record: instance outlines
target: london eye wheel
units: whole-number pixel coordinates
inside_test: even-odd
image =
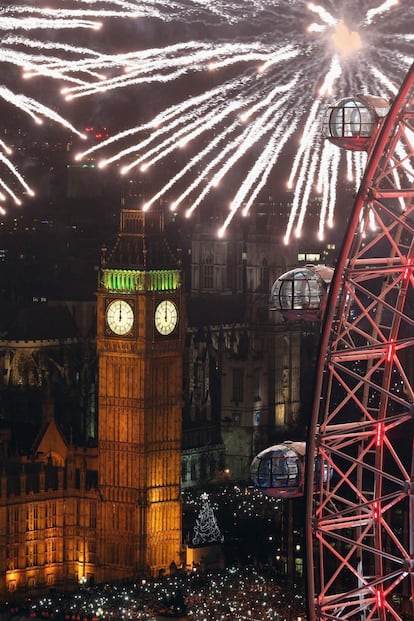
[[[309,615],[311,621],[344,620],[406,621],[414,617],[414,482],[413,457],[414,395],[414,65],[372,137],[365,174],[356,198],[331,287],[321,336],[314,404],[307,453],[307,535]],[[336,129],[344,130],[347,110],[336,115]],[[358,105],[351,106],[354,117],[365,118]]]

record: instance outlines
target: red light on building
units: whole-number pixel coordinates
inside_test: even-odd
[[[108,128],[104,126],[85,126],[84,131],[88,136],[92,136],[95,140],[99,140],[98,141],[107,139],[110,136]]]

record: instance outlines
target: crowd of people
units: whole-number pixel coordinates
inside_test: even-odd
[[[305,606],[302,585],[281,582],[271,567],[259,570],[252,567],[244,567],[203,573],[195,572],[119,585],[102,585],[78,589],[75,593],[52,592],[41,598],[27,601],[18,606],[11,606],[8,613],[10,621],[23,621],[27,618],[58,621],[154,621],[167,618],[186,619],[190,621],[275,621],[305,621]]]

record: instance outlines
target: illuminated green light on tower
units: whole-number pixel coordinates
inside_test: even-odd
[[[137,270],[115,269],[103,269],[101,272],[101,286],[110,291],[126,292],[147,291],[172,291],[177,289],[181,286],[180,270],[151,270],[147,271]]]

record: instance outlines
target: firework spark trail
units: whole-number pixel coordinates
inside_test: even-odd
[[[145,153],[142,157],[135,161],[134,165],[139,164],[142,160],[146,161],[148,166],[153,164],[173,151],[180,142],[188,143],[203,132],[210,130],[232,113],[244,108],[248,102],[245,98],[225,105],[221,110],[216,108],[203,115],[203,109],[199,109],[199,114],[202,118],[198,118],[192,123],[184,123],[185,127],[174,134],[157,148]],[[282,88],[275,88],[268,98],[260,103],[255,105],[251,112],[259,107],[266,107],[269,116],[274,108],[270,107],[270,102],[277,96],[289,89],[287,86]],[[199,186],[202,178],[204,179],[206,175],[202,173],[191,187],[193,189]],[[151,156],[153,151],[159,154],[151,160],[147,162],[147,158]],[[250,110],[242,115],[242,120],[249,117]],[[278,108],[283,104],[283,98],[274,106]],[[181,197],[186,197],[190,192],[187,190]],[[231,150],[234,146],[230,139],[229,146]],[[164,147],[169,145],[169,147],[165,152]],[[182,199],[174,204],[176,205],[183,200]],[[233,203],[237,203],[235,198]],[[291,86],[295,83],[292,81]],[[260,122],[263,122],[263,117]],[[240,138],[238,142],[240,145]]]
[[[11,187],[7,184],[0,177],[0,187],[4,188],[5,193],[1,193],[0,199],[2,202],[7,200],[8,197],[12,198],[16,206],[17,205],[21,205],[21,201]],[[4,215],[7,211],[2,207],[0,207],[0,214]],[[6,158],[7,162],[4,164],[8,167],[9,163],[11,166],[11,161]],[[15,175],[13,170],[13,176],[18,176],[18,171],[16,170],[17,175]],[[31,192],[30,187],[28,192]],[[22,184],[24,187],[24,183]],[[0,159],[1,160],[2,155]],[[24,182],[24,178],[23,181]]]
[[[205,111],[203,118],[198,118],[190,122],[176,131],[173,135],[168,137],[162,142],[143,154],[141,157],[134,161],[134,166],[144,163],[140,169],[145,170],[177,149],[177,145],[182,148],[190,141],[199,136],[202,132],[206,131],[206,127],[210,128],[215,124],[226,117],[229,113],[229,107],[224,110]],[[199,112],[204,113],[203,108]]]
[[[97,65],[101,68],[105,63],[106,55],[84,48],[66,44],[44,42],[14,35],[1,39],[0,53],[7,54],[8,62],[22,68],[24,78],[32,78],[36,76],[50,77],[56,80],[64,80],[76,85],[85,86],[85,80],[75,76],[85,74],[86,78],[100,80],[106,78],[101,69],[98,73],[92,69]],[[61,53],[61,56],[52,56],[49,52]],[[68,54],[74,60],[67,58]],[[14,49],[18,47],[25,50]]]
[[[349,182],[351,182],[355,177],[353,167],[353,163],[352,152],[350,151],[346,151],[346,177]]]
[[[295,178],[297,178],[298,170],[303,159],[307,148],[309,135],[315,133],[316,121],[318,114],[320,111],[320,100],[316,100],[313,104],[309,112],[307,120],[303,130],[302,138],[300,142],[300,146],[296,153],[292,166],[290,176],[288,180],[288,187],[293,188]]]
[[[127,70],[124,75],[116,76],[101,83],[82,85],[65,89],[66,98],[70,100],[76,98],[141,84],[147,84],[153,82],[165,83],[175,81],[182,76],[197,71],[203,71],[207,67],[209,71],[217,70],[240,63],[261,63],[260,71],[264,72],[272,66],[299,56],[299,50],[290,45],[276,51],[273,45],[259,47],[257,43],[241,45],[228,43],[212,47],[211,44],[190,42],[190,43],[175,45],[160,49],[150,50],[108,57],[108,63],[114,66],[122,67],[127,66]],[[102,67],[101,58],[97,58],[93,64],[96,68]]]
[[[119,3],[114,0],[103,0],[107,5],[120,7],[116,9],[96,9],[43,8],[35,6],[15,5],[0,8],[0,30],[34,30],[45,29],[49,30],[62,29],[77,29],[81,28],[98,29],[102,26],[97,18],[101,19],[125,17],[132,18],[141,17],[149,13],[142,10],[143,4]],[[95,6],[100,3],[94,0],[91,2],[80,2],[80,4]],[[159,16],[156,12],[153,16]],[[69,5],[68,0],[65,5]]]
[[[277,110],[283,102],[283,98],[280,102],[268,108],[265,115],[256,120],[252,125],[245,129],[243,133],[235,140],[229,143],[228,150],[234,152],[230,156],[208,182],[197,198],[187,210],[187,217],[197,208],[208,193],[214,188],[218,186],[229,170],[235,166],[243,155],[266,134],[274,128],[273,112]],[[233,199],[231,206],[231,213],[234,214],[240,206],[239,202]],[[215,164],[221,163],[222,158],[222,154],[215,159]],[[233,216],[226,218],[226,222],[230,222]],[[276,115],[276,119],[280,121],[281,115]],[[253,175],[257,178],[258,174]],[[256,162],[256,167],[258,166],[258,162]]]
[[[220,164],[225,161],[228,154],[237,146],[234,141],[228,141],[226,145],[222,148],[214,158],[210,160],[206,167],[194,180],[174,201],[171,206],[172,210],[176,211],[179,205],[197,188],[207,179],[207,183],[204,187],[204,189],[198,197],[201,201],[205,197],[212,187],[217,187],[219,180],[216,174],[210,182],[208,181],[209,177]],[[219,135],[215,141],[217,143],[222,141],[226,138],[229,131],[240,125],[236,122],[231,125],[224,133]],[[187,208],[186,214],[188,218],[199,204],[194,202],[193,205]],[[168,185],[168,183],[158,194],[159,198],[164,195]],[[200,162],[199,156],[193,159],[193,164]],[[147,203],[147,209],[148,207],[150,203]],[[154,202],[151,199],[151,204]]]
[[[320,5],[316,5],[310,2],[307,5],[308,10],[314,13],[318,16],[322,23],[318,25],[313,23],[310,28],[312,32],[314,27],[318,31],[325,30],[327,26],[336,26],[337,20],[333,16],[327,9]]]
[[[332,226],[335,206],[335,193],[337,181],[340,159],[340,151],[331,144],[327,143],[324,149],[323,160],[325,164],[320,170],[320,176],[323,184],[330,187],[331,191],[329,192],[324,192],[322,196],[321,207],[319,222],[318,235],[319,239],[323,239],[325,222],[327,222],[328,226]]]
[[[222,141],[226,139],[228,134],[229,134],[239,125],[239,121],[235,121],[232,125],[228,126],[226,130],[218,136],[215,137],[206,147],[187,163],[175,176],[171,178],[165,186],[147,202],[143,204],[143,209],[147,210],[157,201],[162,197],[188,173],[192,169],[208,155],[215,150]],[[203,172],[198,177],[203,179],[206,178],[214,166],[212,161],[210,160]],[[178,200],[171,204],[171,210],[175,211],[179,203]],[[186,192],[189,194],[192,190],[191,186],[188,186]]]
[[[0,99],[12,104],[15,107],[20,109],[28,115],[38,124],[42,124],[42,116],[46,117],[53,121],[59,123],[63,126],[82,137],[84,135],[74,127],[71,123],[51,109],[43,105],[36,100],[21,94],[16,94],[6,87],[0,87]]]
[[[31,196],[34,193],[26,182],[23,177],[9,159],[2,153],[0,153],[0,160],[12,173],[20,182],[20,183]],[[17,204],[19,204],[19,201],[16,196],[13,192],[13,196]],[[6,188],[6,184],[4,184],[3,187]]]
[[[293,185],[293,179],[296,178],[296,190],[294,194],[292,206],[285,235],[285,244],[289,240],[298,212],[299,214],[298,225],[296,229],[296,237],[300,234],[299,224],[301,220],[300,214],[301,212],[301,198],[306,195],[306,181],[309,170],[309,162],[311,154],[311,146],[314,140],[317,129],[316,117],[320,106],[320,100],[314,102],[310,111],[308,119],[304,129],[303,135],[300,148],[297,153],[294,161],[290,178],[288,183]],[[305,202],[302,204],[306,206]]]
[[[151,122],[126,131],[111,137],[98,144],[91,147],[76,157],[80,159],[86,155],[90,155],[99,150],[132,135],[143,133],[151,132],[150,136],[143,140],[132,145],[99,163],[99,167],[104,167],[128,155],[144,149],[152,143],[157,141],[159,137],[171,131],[181,124],[186,124],[188,120],[194,116],[194,107],[198,114],[200,110],[204,110],[205,103],[217,96],[217,101],[222,101],[235,89],[236,80],[226,85],[221,86],[216,89],[204,93],[198,97],[186,102],[171,107],[165,110],[154,118]],[[124,166],[120,171],[124,174],[137,165],[136,159],[129,164]],[[191,109],[191,115],[187,112]],[[237,79],[237,83],[241,82]]]
[[[110,18],[135,18],[145,14],[141,3],[118,0],[72,0],[66,0],[63,8],[44,8],[27,4],[12,4],[0,8],[0,61],[3,65],[3,75],[8,76],[7,68],[20,68],[24,78],[40,76],[81,86],[87,81],[104,79],[102,72],[95,71],[96,66],[102,67],[107,61],[106,55],[63,42],[50,42],[50,32],[55,31],[67,33],[86,29],[95,31],[101,28],[103,20]],[[0,86],[0,100],[20,110],[38,124],[47,119],[82,137],[84,136],[74,125],[55,110],[34,98],[17,92],[3,82]],[[1,198],[5,201],[9,196],[17,205],[21,202],[19,196],[21,192],[33,194],[32,190],[10,159],[12,152],[1,142],[0,147],[0,186],[4,191]],[[39,36],[46,38],[40,41]]]
[[[174,21],[179,13],[181,23],[202,23],[209,26],[214,25],[201,40],[186,41],[116,56],[110,59],[89,58],[88,70],[98,73],[102,68],[115,70],[108,78],[88,84],[73,85],[67,89],[67,98],[82,97],[156,82],[168,94],[168,84],[177,84],[174,92],[179,92],[181,81],[193,75],[205,76],[226,88],[230,84],[228,72],[234,72],[236,87],[227,91],[228,115],[224,114],[225,103],[219,90],[207,89],[209,104],[203,109],[198,93],[185,99],[185,113],[190,120],[187,136],[198,150],[196,155],[151,198],[147,199],[146,206],[167,197],[178,188],[179,196],[173,204],[185,203],[187,214],[192,212],[235,164],[245,173],[234,193],[228,221],[240,210],[248,211],[267,183],[272,183],[271,163],[275,172],[287,146],[294,140],[300,127],[304,128],[304,139],[292,161],[289,179],[292,189],[292,203],[285,238],[301,234],[308,205],[316,189],[320,190],[320,217],[318,235],[322,239],[326,225],[333,226],[336,192],[343,156],[326,144],[319,133],[321,117],[328,102],[351,94],[370,93],[391,99],[412,61],[412,34],[406,33],[406,25],[414,16],[414,8],[409,0],[400,0],[400,4],[390,0],[322,0],[318,3],[292,0],[288,4],[283,0],[218,0],[204,4],[197,0],[171,3],[160,1],[153,4],[161,22]],[[125,163],[123,173],[154,156],[159,160],[173,156],[174,139],[177,150],[185,137],[174,116],[169,117],[175,105],[165,107],[166,116],[162,121],[162,111],[153,117],[153,130],[150,121],[120,133],[83,153],[87,157],[101,148],[107,163],[134,156],[134,161]],[[298,77],[298,83],[281,105],[281,114],[269,115],[260,102],[265,100],[275,87],[289,84],[293,74]],[[145,127],[161,145],[157,152],[155,143],[140,140],[133,148],[122,143],[132,139]],[[356,154],[344,168],[352,169],[356,186],[362,173],[363,159]],[[234,101],[249,101],[250,113],[229,106]],[[195,160],[204,172],[192,180]],[[245,129],[236,122],[236,115],[244,117]],[[206,119],[204,125],[197,114],[202,108]],[[248,156],[261,145],[261,155]],[[242,39],[235,24],[244,26]],[[155,123],[156,117],[162,125],[162,131]],[[130,2],[138,9],[142,3]],[[279,136],[280,125],[286,129]],[[215,110],[217,122],[211,120]],[[274,136],[279,135],[277,147]]]
[[[321,238],[323,237],[323,225],[326,220],[326,215],[328,211],[329,194],[326,192],[322,194],[320,210],[320,214],[318,232],[318,237]],[[321,186],[326,185],[329,181],[330,162],[326,162],[324,166],[320,168],[320,173],[318,182]],[[326,151],[324,155],[326,156]]]
[[[366,164],[367,160],[367,156],[366,152],[362,152],[346,151],[346,178],[351,184],[353,181],[355,192],[358,192],[359,181],[362,177]]]
[[[205,0],[96,0],[65,0],[65,5],[81,6],[81,9],[73,8],[60,9],[60,15],[66,18],[79,16],[92,18],[99,17],[135,17],[160,20],[164,22],[172,22],[178,20],[182,23],[190,24],[202,20],[204,24],[213,25],[219,25],[223,23],[235,25],[243,22],[247,19],[251,19],[252,15],[259,14],[269,19],[277,17],[277,10],[279,6],[279,0],[238,0],[234,1],[216,0],[205,2]],[[33,11],[32,7],[18,6],[19,12],[24,13]],[[52,9],[56,15],[57,9]],[[8,10],[12,12],[12,7]]]
[[[200,185],[200,181],[204,179],[206,172],[212,171],[220,165],[220,168],[207,183],[197,198],[187,210],[186,215],[190,216],[199,205],[208,193],[214,188],[218,186],[227,173],[253,145],[259,141],[261,137],[265,135],[270,131],[274,130],[275,121],[281,121],[282,113],[273,114],[283,106],[287,99],[286,95],[271,105],[263,103],[266,108],[265,113],[257,119],[240,134],[235,139],[229,140],[226,146],[212,161],[204,173],[198,177],[174,203],[175,208],[188,196],[191,191]],[[231,206],[231,211],[233,215],[241,206],[241,194],[240,190],[238,194],[233,200]],[[259,167],[260,163],[260,157],[251,170],[249,174],[250,178],[258,178],[260,173]],[[273,96],[282,93],[287,88],[278,88],[273,90]],[[242,185],[244,192],[244,196],[247,192],[247,187]],[[230,222],[233,216],[226,218],[226,222]]]
[[[263,152],[259,157],[257,164],[249,173],[248,178],[244,184],[243,182],[240,189],[236,195],[233,204],[237,205],[243,204],[242,215],[246,216],[257,198],[260,192],[265,186],[276,162],[282,150],[296,128],[295,124],[291,122],[290,131],[286,125],[289,119],[285,118],[285,124],[279,121],[277,133],[270,139]],[[250,197],[245,202],[246,194],[251,191]],[[250,190],[254,181],[254,190]],[[257,183],[256,176],[261,178]]]
[[[257,111],[260,107],[264,107],[268,108],[270,112],[276,112],[271,119],[271,129],[277,128],[273,136],[271,136],[264,150],[253,165],[244,181],[241,183],[240,187],[232,201],[231,206],[231,211],[233,215],[243,206],[243,215],[247,215],[251,206],[268,178],[272,168],[271,162],[275,162],[283,147],[296,128],[290,115],[286,115],[283,107],[287,97],[281,97],[272,107],[270,104],[274,97],[295,88],[298,79],[294,79],[287,85],[281,88],[275,88],[268,98],[259,104],[257,104],[244,116],[248,118],[250,114]],[[225,222],[225,226],[232,219],[228,217]],[[265,120],[263,115],[260,120],[261,124]]]
[[[366,166],[368,157],[366,152],[360,152],[358,153],[354,153],[354,158],[353,158],[355,169],[354,181],[355,185],[355,192],[357,192],[359,187],[359,181],[362,177]]]
[[[375,8],[371,9],[367,11],[366,16],[365,24],[372,24],[373,20],[377,17],[384,13],[388,12],[391,8],[397,5],[399,0],[385,0],[382,4]]]
[[[336,203],[336,191],[337,183],[339,172],[339,165],[341,156],[340,151],[337,149],[332,152],[332,158],[330,166],[330,174],[328,178],[328,182],[330,185],[330,191],[328,194],[328,209],[327,220],[328,226],[332,227],[333,225],[334,212]]]

